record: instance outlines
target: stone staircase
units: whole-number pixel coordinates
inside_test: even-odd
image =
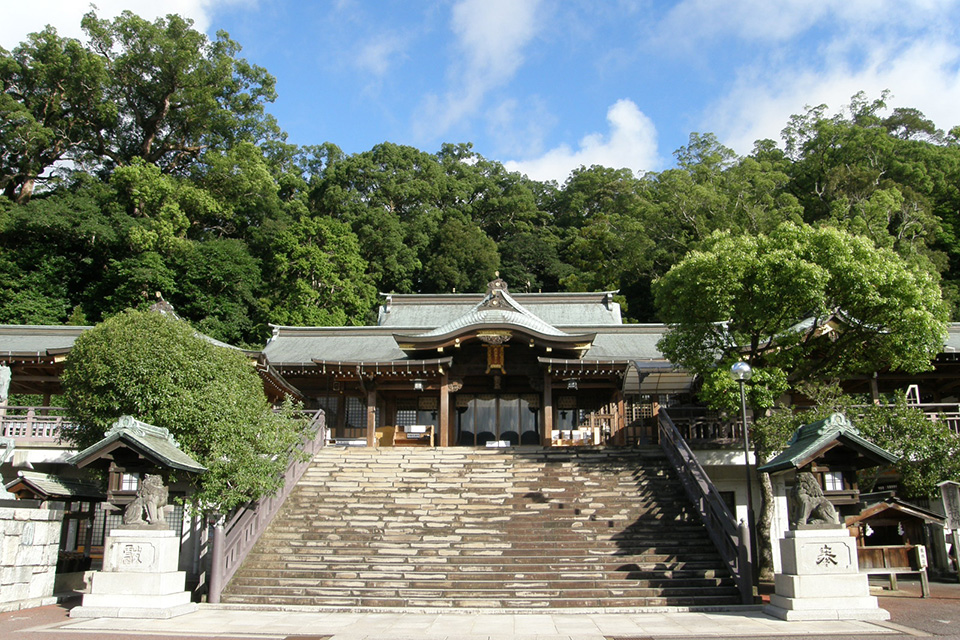
[[[737,589],[699,521],[692,517],[685,497],[660,449],[607,450],[547,449],[378,449],[329,447],[321,451],[222,595],[222,602],[267,605],[306,605],[338,608],[497,609],[696,607],[739,604]]]

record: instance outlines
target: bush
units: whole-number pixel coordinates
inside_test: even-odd
[[[292,418],[289,412],[274,412],[264,393],[262,384],[249,358],[241,351],[215,344],[196,333],[186,322],[159,313],[128,311],[111,318],[79,336],[70,354],[63,377],[64,400],[77,424],[64,429],[63,437],[82,448],[98,442],[116,419],[127,413],[145,422],[168,429],[183,450],[209,469],[198,480],[198,491],[188,500],[193,509],[224,511],[277,490],[293,449],[303,432],[304,424]]]

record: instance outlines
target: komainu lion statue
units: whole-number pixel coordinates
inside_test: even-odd
[[[791,527],[795,529],[800,525],[817,524],[839,524],[839,517],[835,508],[826,498],[818,482],[811,472],[799,472],[797,476],[797,481],[790,494]]]
[[[167,505],[168,495],[168,488],[163,485],[161,476],[152,474],[146,474],[134,501],[128,504],[124,512],[123,525],[138,525],[165,526],[163,515],[164,509]]]

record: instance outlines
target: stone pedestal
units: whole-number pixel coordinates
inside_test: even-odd
[[[169,530],[115,529],[105,540],[103,570],[93,573],[90,593],[83,596],[82,606],[70,610],[71,617],[92,618],[169,618],[195,611],[198,606],[190,601],[190,593],[185,590],[185,572],[177,571],[180,540],[174,532]]]
[[[869,594],[868,575],[859,573],[855,538],[851,537],[845,528],[790,531],[780,541],[781,560],[783,572],[775,575],[775,592],[763,611],[769,615],[786,620],[886,620],[890,617],[887,611],[879,608],[877,599]]]

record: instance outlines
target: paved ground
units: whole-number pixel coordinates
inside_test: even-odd
[[[566,614],[552,613],[513,615],[442,613],[370,613],[366,614],[251,610],[204,607],[199,612],[165,621],[131,620],[84,620],[67,618],[68,609],[75,603],[0,614],[0,640],[79,640],[86,638],[129,640],[140,638],[181,640],[186,637],[230,639],[369,640],[513,639],[518,640],[638,640],[648,638],[765,638],[791,636],[812,636],[819,638],[896,640],[915,637],[960,638],[960,584],[932,583],[932,598],[919,599],[919,585],[901,580],[899,593],[875,591],[892,617],[890,623],[844,622],[786,622],[770,618],[756,610],[715,613],[668,613]]]

